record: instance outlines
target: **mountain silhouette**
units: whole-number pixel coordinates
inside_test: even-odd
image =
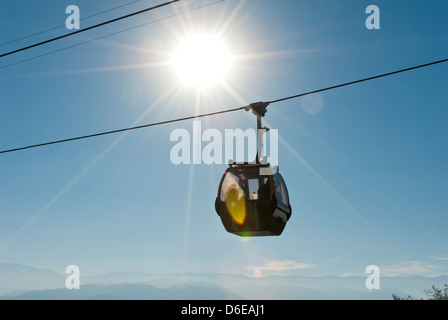
[[[180,273],[158,274],[130,272],[115,272],[92,275],[81,275],[81,290],[69,290],[65,288],[66,274],[58,273],[54,271],[17,264],[0,263],[0,299],[51,300],[61,299],[66,300],[112,300],[116,299],[125,300],[131,299],[135,300],[168,299],[192,300],[215,299],[223,300],[234,299],[262,300],[283,299],[295,300],[318,299],[322,300],[333,299],[355,299],[392,300],[392,294],[405,297],[409,295],[418,299],[425,297],[424,290],[434,285],[438,286],[448,283],[448,276],[444,275],[437,277],[409,276],[404,277],[381,276],[381,290],[368,290],[365,286],[366,277],[361,275],[351,276],[337,276],[307,277],[296,275],[268,275],[256,278],[241,274],[215,273]]]
[[[179,288],[162,289],[146,284],[112,284],[110,285],[83,285],[79,290],[69,290],[65,288],[38,290],[22,293],[12,297],[4,297],[3,300],[225,300],[229,299],[236,300],[242,299],[237,295],[217,287],[191,286],[187,286]]]

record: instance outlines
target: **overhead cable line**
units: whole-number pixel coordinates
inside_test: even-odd
[[[61,143],[78,140],[90,138],[105,135],[111,134],[133,130],[144,128],[171,123],[198,118],[211,116],[221,114],[228,113],[244,109],[246,107],[239,107],[237,108],[231,109],[210,113],[192,116],[170,120],[154,123],[137,126],[125,128],[109,131],[98,133],[82,136],[66,139],[54,141],[23,147],[13,149],[9,150],[0,151],[0,154],[5,153],[23,150],[31,148],[41,147],[44,146]]]
[[[51,31],[58,29],[58,28],[65,27],[65,24],[60,24],[62,25],[57,26],[44,30],[13,40],[3,43],[0,44],[0,47],[13,43],[26,39]],[[113,11],[133,4],[139,2],[144,1],[142,0],[136,0],[116,7],[111,8],[107,10],[95,13],[86,17],[81,18],[80,21],[83,21],[99,15]]]
[[[4,57],[20,52],[36,47],[46,44],[81,33],[87,31],[118,21],[134,16],[153,10],[181,1],[179,0],[173,0],[161,4],[132,13],[110,20],[82,29],[66,34],[34,44],[18,49],[2,54],[0,54],[0,58]]]
[[[98,133],[66,139],[53,141],[6,150],[0,151],[0,154],[8,153],[27,149],[40,147],[55,144],[84,139],[127,131],[150,127],[166,124],[182,121],[205,117],[238,111],[243,109],[247,111],[251,109],[255,109],[261,105],[264,105],[264,108],[270,104],[277,103],[320,92],[331,90],[338,88],[376,79],[413,70],[434,65],[443,63],[448,61],[448,59],[444,59],[416,66],[382,74],[366,78],[340,84],[320,89],[294,95],[266,102],[259,102],[236,108],[210,113],[191,116],[175,119],[137,126],[120,129]]]
[[[85,44],[99,40],[128,31],[144,26],[178,16],[207,7],[214,5],[221,2],[223,2],[226,0],[219,0],[214,2],[200,6],[180,12],[158,19],[128,28],[124,29],[95,38],[88,40],[82,42],[49,52],[22,60],[1,66],[0,65],[0,70],[29,61],[33,60],[49,55],[63,51],[69,49]]]
[[[390,72],[370,77],[349,82],[313,91],[282,98],[268,102],[271,104],[279,102],[296,98],[306,95],[317,93],[334,89],[355,84],[376,79],[393,75],[405,72],[438,64],[443,63],[448,61],[447,59],[440,60],[416,66]]]

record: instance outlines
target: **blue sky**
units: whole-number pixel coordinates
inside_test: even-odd
[[[226,165],[172,165],[170,133],[179,127],[192,131],[191,121],[0,155],[0,261],[25,264],[64,272],[66,265],[75,264],[86,274],[116,271],[157,272],[229,272],[250,275],[256,270],[264,274],[332,275],[363,274],[367,265],[378,265],[384,274],[433,276],[448,273],[447,226],[448,155],[447,146],[448,65],[444,64],[271,105],[264,120],[280,132],[279,165],[289,191],[293,213],[281,237],[245,239],[226,233],[213,207],[218,185]],[[356,1],[230,0],[9,67],[3,66],[208,4],[210,0],[182,1],[174,5],[69,38],[0,59],[0,149],[4,149],[242,106],[251,102],[271,100],[445,58],[448,51],[447,1]],[[190,33],[219,33],[223,43],[235,58],[225,81],[200,92],[193,86],[180,86],[178,76],[167,61],[180,42]],[[6,42],[65,23],[67,5],[78,4],[82,17],[127,3],[123,0],[69,1],[5,1],[0,2],[0,42]],[[248,113],[243,111],[202,119],[202,127],[219,129],[252,128],[256,120]],[[81,22],[84,27],[156,4],[154,0],[142,2]],[[64,27],[48,33],[0,47],[1,53],[68,32]],[[372,3],[380,7],[381,30],[367,30],[365,8]]]

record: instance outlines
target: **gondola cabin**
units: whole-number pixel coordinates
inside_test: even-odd
[[[226,230],[231,233],[241,236],[279,236],[283,231],[285,226],[291,215],[291,208],[287,189],[284,181],[278,170],[272,170],[268,164],[258,164],[231,164],[222,177],[218,190],[218,194],[215,203],[215,208]]]

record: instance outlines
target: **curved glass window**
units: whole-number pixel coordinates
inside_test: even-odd
[[[282,177],[278,172],[274,176],[275,189],[275,193],[279,207],[285,210],[289,210],[289,198],[285,183]]]
[[[220,195],[220,200],[225,202],[227,199],[238,200],[244,200],[245,196],[244,188],[245,184],[244,180],[238,176],[226,171],[224,179],[222,183]]]

